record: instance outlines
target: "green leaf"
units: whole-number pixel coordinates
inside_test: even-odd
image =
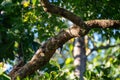
[[[57,61],[53,60],[50,60],[50,64],[51,64],[58,67],[59,71],[60,69],[60,65]]]
[[[2,75],[4,71],[0,66],[0,75]]]
[[[33,5],[35,5],[37,0],[31,0],[33,1]]]

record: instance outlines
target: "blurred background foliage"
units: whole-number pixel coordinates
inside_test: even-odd
[[[17,63],[15,62],[16,58],[22,57],[25,62],[29,61],[32,56],[33,56],[35,52],[40,46],[40,45],[46,41],[51,37],[55,35],[62,29],[68,28],[72,23],[68,20],[62,17],[57,15],[44,12],[39,0],[0,0],[0,63],[1,61],[0,68],[0,79],[3,80],[11,79],[6,75],[7,71],[6,68],[4,71],[5,65],[6,64],[13,65]],[[86,36],[88,37],[84,40],[87,40],[86,47],[86,51],[93,50],[93,51],[89,53],[88,57],[87,66],[84,78],[86,80],[120,80],[120,30],[118,29],[112,29],[106,28],[108,29],[92,29]],[[62,7],[68,10],[81,17],[84,21],[96,19],[107,19],[120,20],[120,1],[118,0],[50,0],[51,3],[58,6]],[[73,58],[72,54],[73,48],[73,43],[74,39],[72,39],[66,43],[63,47],[62,54],[60,54],[60,49],[56,50],[56,53],[47,65],[42,68],[44,69],[38,70],[32,77],[28,77],[24,80],[64,80],[79,80],[75,77],[74,73]],[[102,46],[110,46],[104,49],[98,48]],[[109,45],[114,45],[116,46],[112,47]],[[94,49],[96,47],[99,49]]]

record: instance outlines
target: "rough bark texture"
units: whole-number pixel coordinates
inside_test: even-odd
[[[93,28],[106,28],[110,27],[115,28],[120,28],[120,21],[114,20],[95,20],[84,22],[81,18],[66,10],[62,8],[60,8],[50,4],[48,0],[41,0],[41,4],[46,12],[53,13],[51,14],[56,14],[64,17],[72,21],[75,25],[72,27],[66,30],[61,31],[60,33],[52,38],[51,38],[47,41],[46,42],[41,48],[37,50],[37,51],[31,60],[26,64],[22,67],[16,71],[11,75],[12,80],[15,80],[18,75],[21,78],[23,78],[33,73],[38,69],[39,69],[47,63],[50,59],[54,53],[56,49],[63,45],[66,42],[72,38],[76,37],[80,37],[83,36],[88,33],[89,30]],[[79,26],[76,26],[77,24]]]
[[[117,28],[116,29],[120,28],[120,21],[118,20],[89,20],[91,21],[87,21],[85,22],[89,28],[115,28],[113,29]]]
[[[75,39],[74,46],[73,54],[74,58],[74,64],[76,67],[75,71],[75,75],[79,78],[81,79],[79,80],[84,80],[83,77],[84,73],[86,69],[86,61],[87,59],[85,47],[85,43],[84,40],[85,42],[84,37],[79,38],[79,37]]]

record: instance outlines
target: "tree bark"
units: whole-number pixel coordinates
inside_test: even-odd
[[[75,71],[75,75],[79,78],[81,79],[79,80],[84,80],[83,75],[84,77],[84,73],[86,69],[86,61],[87,59],[85,47],[84,37],[80,37],[82,38],[76,38],[74,42],[74,48],[73,52],[74,60],[74,64],[76,68]]]

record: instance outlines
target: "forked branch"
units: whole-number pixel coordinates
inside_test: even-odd
[[[17,76],[20,76],[18,77],[23,78],[31,74],[32,74],[38,69],[42,68],[42,66],[46,65],[49,61],[52,56],[57,48],[58,48],[64,44],[69,40],[72,38],[79,37],[83,36],[88,33],[89,30],[93,28],[120,28],[120,21],[116,20],[96,20],[88,21],[84,22],[81,18],[70,12],[62,8],[58,7],[55,6],[50,4],[48,0],[41,0],[41,3],[45,11],[50,12],[50,13],[59,15],[66,18],[70,20],[75,24],[76,24],[76,25],[74,25],[70,28],[66,30],[61,31],[59,34],[51,38],[47,41],[45,42],[47,43],[43,44],[41,48],[39,48],[31,60],[26,64],[18,70],[13,73],[12,74],[11,76],[12,80],[16,80]],[[75,26],[77,25],[78,25],[79,26]]]

